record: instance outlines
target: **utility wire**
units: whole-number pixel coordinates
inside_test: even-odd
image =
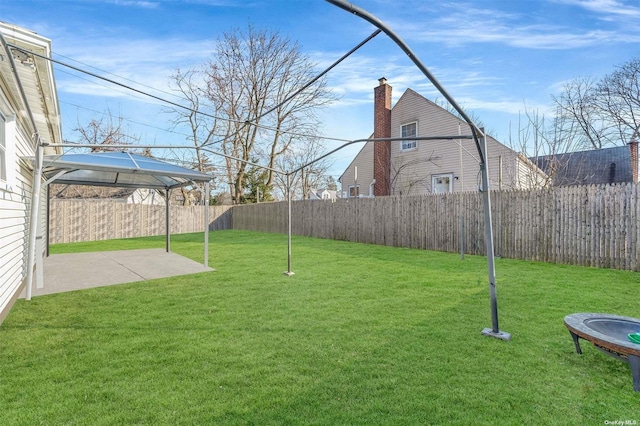
[[[179,99],[183,99],[182,97],[174,93],[170,92],[147,85],[125,77],[121,76],[91,65],[70,57],[61,54],[56,52],[51,52],[55,55],[66,59],[90,68],[94,69],[103,73],[111,75],[118,78],[122,80],[128,81],[135,84],[140,86],[145,87],[154,91],[160,92]]]
[[[346,139],[318,135],[302,134],[281,130],[277,128],[257,124],[247,120],[243,121],[220,117],[188,107],[178,103],[144,91],[114,80],[80,68],[62,61],[29,50],[14,44],[7,43],[7,45],[22,52],[50,61],[57,64],[88,75],[100,80],[103,80],[115,85],[142,95],[176,107],[191,112],[215,119],[240,124],[242,124],[241,128],[231,135],[227,136],[219,141],[223,141],[238,134],[243,129],[248,125],[256,126],[263,129],[290,135],[304,137],[314,137],[325,140],[331,140],[343,142],[349,141]],[[301,89],[281,103],[260,116],[257,119],[261,118],[268,113],[273,111],[297,95],[316,81],[360,47],[377,35],[380,31],[376,31],[356,47],[346,54],[315,78]]]

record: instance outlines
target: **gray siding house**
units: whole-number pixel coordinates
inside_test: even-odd
[[[479,189],[479,158],[474,141],[469,139],[450,140],[367,142],[340,177],[343,197],[398,195],[475,191]],[[469,134],[469,127],[465,122],[445,109],[410,89],[405,91],[395,105],[391,107],[391,87],[383,77],[374,91],[374,138],[394,138],[428,136],[452,136]],[[491,189],[526,189],[540,186],[546,178],[543,172],[525,156],[512,150],[489,136],[487,140],[488,162]]]

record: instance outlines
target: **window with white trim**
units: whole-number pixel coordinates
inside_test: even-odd
[[[6,126],[6,120],[4,115],[0,114],[0,181],[7,182],[7,166],[8,168],[7,159],[7,149]]]
[[[349,189],[349,197],[359,197],[359,185],[353,186],[354,185],[350,185],[348,189]]]
[[[411,122],[413,123],[408,123],[401,126],[401,138],[408,137],[417,137],[417,122]],[[411,150],[416,149],[417,145],[417,140],[402,140],[400,148],[402,152],[403,151]]]

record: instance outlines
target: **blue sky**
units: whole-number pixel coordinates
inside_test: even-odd
[[[353,0],[354,4],[377,16],[401,36],[459,104],[481,120],[492,134],[505,143],[525,109],[546,112],[552,107],[551,96],[559,94],[564,83],[579,77],[600,77],[613,71],[616,66],[640,55],[640,3],[636,0],[472,0],[463,1],[385,0]],[[186,69],[209,60],[216,40],[223,32],[252,25],[276,31],[300,43],[302,49],[323,69],[373,32],[374,26],[322,0],[139,0],[0,0],[0,20],[30,29],[52,40],[55,58],[175,101],[169,92],[168,78],[177,68]],[[390,39],[381,34],[328,74],[328,84],[341,99],[322,112],[324,135],[344,139],[366,138],[372,131],[372,97],[378,78],[384,76],[393,87],[394,101],[409,87],[434,101],[442,98],[421,73]],[[125,118],[125,128],[144,144],[187,144],[182,133],[169,132],[171,117],[159,103],[57,65],[55,69],[65,139],[78,140],[72,129],[108,111]],[[354,147],[333,157],[332,175],[338,177],[360,147]],[[340,143],[327,141],[327,151]]]

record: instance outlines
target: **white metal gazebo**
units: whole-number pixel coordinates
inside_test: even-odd
[[[29,158],[34,165],[35,183],[41,182],[45,186],[55,182],[59,184],[158,189],[165,191],[166,252],[170,252],[170,191],[175,188],[198,183],[204,184],[204,223],[204,266],[208,267],[208,200],[210,175],[148,157],[128,152],[94,152],[56,155],[41,155]],[[34,229],[29,234],[29,256],[35,256],[28,262],[31,266],[34,260],[40,264],[41,257],[35,253],[42,253],[42,230]],[[40,218],[41,203],[37,195],[33,201],[32,218]],[[27,274],[26,300],[31,298],[33,279],[32,273]],[[36,270],[36,281],[39,289],[43,284],[42,268],[39,264]],[[34,194],[40,194],[40,188],[34,188]],[[34,225],[41,221],[31,220]],[[42,149],[37,150],[42,154]]]

